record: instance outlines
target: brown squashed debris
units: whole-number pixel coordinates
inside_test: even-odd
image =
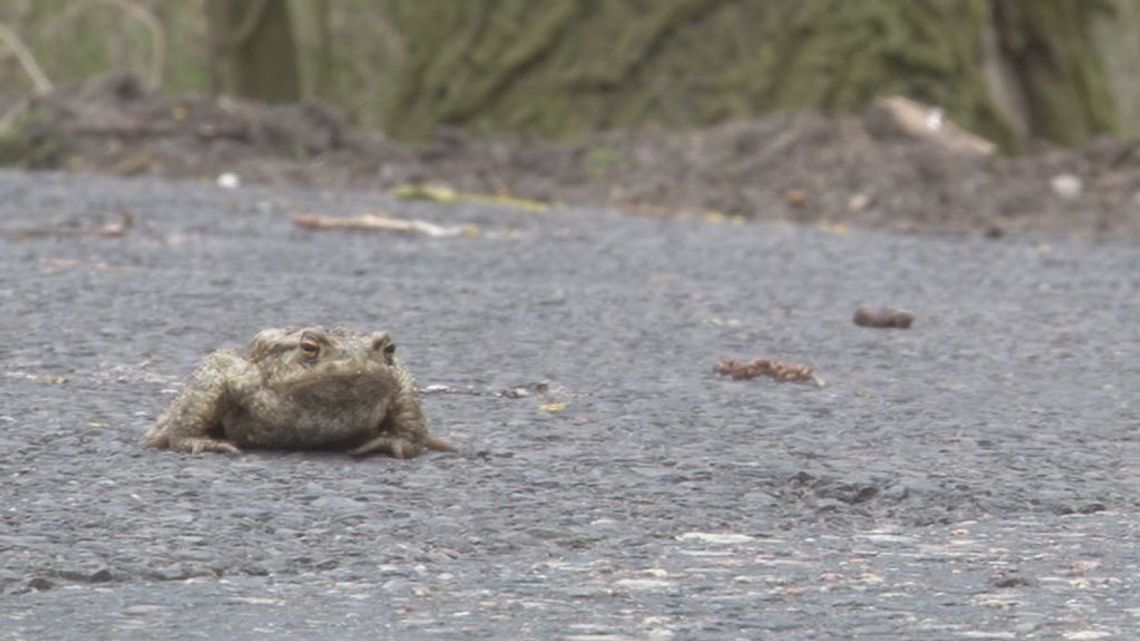
[[[722,359],[713,367],[716,373],[730,377],[736,380],[752,379],[762,376],[767,376],[781,382],[813,382],[820,387],[824,386],[824,381],[815,375],[814,368],[808,365],[778,361],[766,358],[757,358],[750,362],[742,362],[727,357]]]

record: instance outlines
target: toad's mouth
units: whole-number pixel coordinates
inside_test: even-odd
[[[305,392],[312,393],[326,392],[331,393],[343,393],[356,390],[369,392],[382,391],[391,384],[391,374],[386,368],[363,366],[358,364],[350,365],[330,365],[303,371],[279,381],[276,386],[280,391],[293,394]]]

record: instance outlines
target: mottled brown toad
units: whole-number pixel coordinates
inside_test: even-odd
[[[311,327],[300,329],[268,329],[256,334],[245,357],[232,350],[218,350],[209,355],[144,438],[150,446],[197,454],[204,451],[239,453],[241,448],[346,450],[355,457],[376,453],[410,459],[428,450],[455,451],[454,445],[429,435],[412,377],[394,355],[395,345],[387,332],[360,333]]]

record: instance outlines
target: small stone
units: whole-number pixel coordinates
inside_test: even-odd
[[[46,591],[52,589],[55,585],[52,581],[44,577],[38,576],[29,579],[26,583],[26,587],[35,591]]]
[[[638,591],[647,590],[656,590],[665,589],[671,587],[672,583],[668,581],[659,579],[651,579],[630,578],[618,580],[614,583],[615,587]]]
[[[566,535],[566,531],[545,527],[535,527],[530,529],[526,532],[531,536],[541,540],[556,540]]]
[[[785,191],[785,200],[789,206],[798,208],[803,206],[809,201],[809,195],[806,190],[799,188],[795,188]]]
[[[97,566],[93,569],[62,569],[57,572],[57,576],[65,580],[83,583],[100,583],[112,581],[114,577],[110,569],[105,566]]]
[[[1013,572],[1001,572],[989,580],[992,587],[1001,588],[1011,588],[1025,586],[1031,586],[1033,583],[1029,578]]]
[[[823,498],[816,501],[815,507],[818,512],[837,511],[843,507],[844,502],[833,498]]]
[[[1080,178],[1072,174],[1059,174],[1052,177],[1050,181],[1050,186],[1055,194],[1066,200],[1071,200],[1080,196],[1083,191],[1083,183]]]
[[[257,562],[256,566],[259,570],[263,570],[268,574],[284,574],[290,572],[290,563],[288,559],[283,557],[274,557]],[[257,576],[258,574],[254,572],[249,573]]]
[[[1114,636],[1110,632],[1102,630],[1090,629],[1072,631],[1063,633],[1063,638],[1072,641],[1086,641],[1107,638]]]
[[[891,307],[870,308],[861,306],[855,313],[852,321],[858,326],[878,328],[893,328],[908,329],[914,324],[915,316],[912,312]]]
[[[130,616],[143,616],[170,612],[172,608],[168,606],[156,604],[137,604],[124,607],[121,612],[125,615]]]
[[[789,618],[775,616],[771,617],[767,617],[762,621],[757,624],[763,630],[775,632],[784,632],[801,628],[801,624]]]
[[[1076,512],[1082,514],[1091,514],[1104,511],[1107,509],[1104,503],[1097,502],[1093,502],[1076,507]]]
[[[847,203],[848,211],[855,213],[860,212],[867,208],[871,202],[871,198],[867,195],[862,193],[857,193],[850,196]]]
[[[335,496],[322,496],[313,501],[312,506],[318,509],[329,512],[341,517],[357,515],[367,512],[367,505],[353,499]]]
[[[859,538],[872,542],[886,545],[913,544],[917,541],[912,537],[886,532],[873,532],[865,535],[859,535]]]
[[[249,576],[266,576],[270,574],[270,569],[261,563],[250,561],[243,565],[240,570],[240,573]]]
[[[220,187],[227,189],[235,189],[241,186],[241,179],[236,173],[230,172],[226,172],[219,175],[216,180],[216,184]]]
[[[159,569],[155,573],[156,578],[162,580],[173,581],[184,580],[198,576],[205,576],[213,574],[208,568],[199,564],[191,563],[177,562]]]
[[[882,490],[881,495],[884,498],[890,500],[901,500],[906,498],[910,493],[907,485],[898,483],[889,486]]]
[[[685,541],[696,541],[713,544],[737,544],[746,543],[755,539],[752,536],[739,533],[692,532],[687,532],[677,536],[678,540]]]

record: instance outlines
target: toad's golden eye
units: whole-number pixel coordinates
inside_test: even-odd
[[[317,341],[311,338],[306,337],[301,340],[299,346],[303,354],[307,357],[311,358],[316,356],[319,352],[319,345]]]

